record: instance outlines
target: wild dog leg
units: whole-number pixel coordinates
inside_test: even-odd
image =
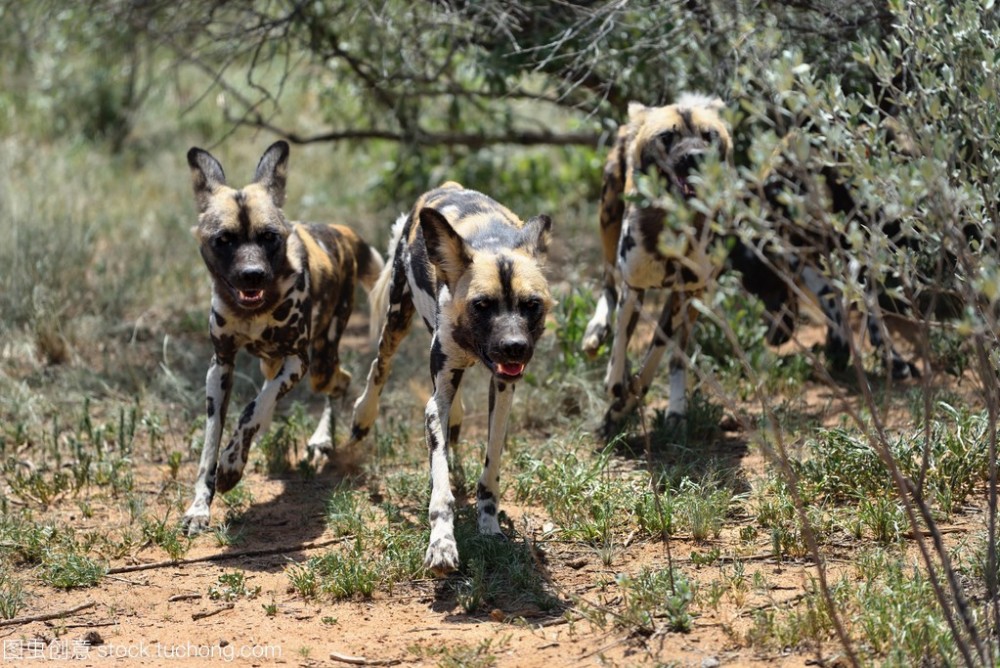
[[[605,389],[612,402],[605,416],[603,428],[606,436],[611,436],[618,424],[628,413],[631,391],[629,379],[629,368],[627,356],[628,343],[636,327],[641,310],[644,292],[624,286],[619,299],[618,318],[605,378]]]
[[[190,536],[208,529],[210,514],[210,507],[216,488],[216,470],[221,437],[232,389],[234,364],[233,358],[215,353],[206,376],[206,417],[205,437],[197,476],[194,488],[194,500],[182,518],[181,527]]]
[[[483,473],[477,485],[478,528],[481,534],[502,535],[497,516],[499,505],[499,476],[500,464],[504,446],[508,419],[513,399],[515,385],[498,381],[495,377],[491,379],[489,399],[489,420],[488,443]]]
[[[425,426],[430,464],[431,492],[428,514],[431,528],[429,544],[426,552],[424,566],[437,574],[444,574],[457,569],[459,562],[458,550],[454,535],[454,498],[451,488],[448,459],[448,442],[444,426],[449,422],[451,408],[457,388],[452,382],[452,371],[443,353],[439,333],[434,334],[431,349],[431,362],[434,391],[425,408]]]
[[[308,366],[308,360],[301,357],[290,357],[285,359],[275,378],[266,380],[258,396],[248,404],[241,415],[236,429],[227,445],[220,454],[216,474],[216,487],[219,492],[226,492],[236,486],[242,476],[252,442],[257,436],[266,432],[270,425],[276,403],[299,382]]]
[[[595,308],[595,313],[587,324],[581,345],[584,353],[590,357],[595,357],[601,345],[606,341],[611,330],[614,311],[618,298],[613,269],[606,266],[604,273],[604,285]]]
[[[353,309],[354,282],[347,279],[341,287],[341,296],[326,328],[326,336],[314,339],[309,367],[312,390],[326,395],[324,410],[316,429],[307,442],[306,461],[313,461],[320,453],[332,455],[335,430],[333,411],[333,400],[340,398],[346,393],[352,378],[350,373],[341,368],[339,357],[339,344]]]
[[[451,381],[455,388],[455,394],[453,398],[449,415],[449,422],[448,435],[449,445],[453,446],[457,444],[460,437],[461,429],[464,416],[464,407],[459,384],[464,373],[463,369],[456,369],[452,371],[453,376]]]
[[[401,342],[409,331],[415,308],[404,271],[393,271],[387,315],[380,334],[378,352],[370,367],[364,392],[356,401],[353,410],[351,433],[347,446],[357,443],[367,436],[377,416],[380,397],[391,370],[392,358]]]

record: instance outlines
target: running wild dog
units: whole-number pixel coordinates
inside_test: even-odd
[[[252,441],[267,431],[277,402],[309,372],[312,390],[326,395],[326,406],[317,428],[308,442],[307,453],[332,452],[333,421],[331,400],[343,396],[352,376],[339,367],[338,344],[353,308],[355,288],[359,282],[370,291],[383,265],[382,257],[346,226],[290,223],[283,213],[289,146],[282,140],[269,147],[261,157],[252,183],[238,190],[227,185],[222,165],[206,151],[193,147],[187,154],[200,221],[193,230],[213,283],[209,329],[214,351],[206,382],[206,431],[193,501],[181,522],[190,535],[207,529],[213,494],[230,490],[240,481]],[[241,348],[259,359],[265,381],[257,397],[246,406],[226,447],[219,451],[234,375],[234,359]]]
[[[431,533],[424,566],[441,575],[458,568],[459,556],[454,534],[454,500],[449,481],[448,450],[458,439],[463,413],[459,390],[464,370],[480,362],[490,371],[488,444],[483,473],[477,485],[478,529],[483,534],[502,536],[498,520],[500,462],[514,390],[534,352],[552,302],[541,264],[551,223],[544,214],[523,222],[506,208],[485,195],[450,182],[421,196],[410,213],[399,218],[394,226],[387,262],[372,293],[372,311],[383,319],[373,323],[373,333],[380,333],[377,356],[371,365],[364,394],[355,402],[351,443],[364,439],[376,419],[379,399],[390,370],[392,357],[410,328],[413,313],[417,311],[432,337],[429,361],[434,390],[425,410],[426,436],[430,459],[431,491],[429,514]]]

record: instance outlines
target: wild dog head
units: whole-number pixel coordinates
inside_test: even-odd
[[[662,179],[673,194],[685,199],[693,197],[696,192],[689,178],[709,151],[718,151],[722,158],[728,158],[731,142],[729,131],[719,112],[724,106],[720,99],[686,93],[676,104],[660,107],[648,107],[634,102],[629,105],[629,164],[631,168],[645,174],[654,173]]]
[[[199,212],[199,224],[192,230],[199,242],[202,256],[214,282],[216,294],[237,314],[251,315],[271,309],[281,297],[281,287],[276,279],[290,273],[285,245],[292,228],[281,210],[284,201],[289,145],[280,140],[267,149],[260,160],[252,183],[240,189],[229,187],[221,164],[208,152],[199,148],[191,148],[187,156],[192,175],[194,193]]]
[[[521,228],[512,228],[498,223],[478,230],[464,239],[439,211],[429,206],[419,210],[419,223],[430,262],[435,266],[439,280],[451,294],[440,320],[452,328],[452,338],[461,347],[478,358],[500,381],[514,382],[521,378],[544,328],[547,313],[553,303],[547,281],[542,272],[541,262],[546,250],[551,222],[548,216],[541,215],[530,219]]]

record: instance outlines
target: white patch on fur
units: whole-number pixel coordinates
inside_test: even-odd
[[[679,97],[676,103],[677,107],[682,108],[707,108],[716,110],[720,110],[724,108],[725,104],[722,99],[716,96],[708,95],[698,92],[684,92]]]

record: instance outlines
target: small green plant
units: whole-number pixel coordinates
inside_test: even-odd
[[[688,399],[688,407],[684,419],[678,419],[660,408],[653,412],[650,429],[650,440],[654,451],[662,451],[677,445],[686,445],[690,443],[709,443],[718,439],[722,432],[720,426],[723,415],[723,407],[712,402],[699,391],[694,391]]]
[[[23,470],[18,467],[9,482],[11,493],[25,501],[40,504],[43,508],[51,505],[66,492],[73,488],[74,477],[64,472],[57,470],[47,475],[43,471],[35,470]]]
[[[616,536],[624,536],[630,528],[631,513],[638,503],[637,496],[644,492],[648,483],[642,475],[614,477],[607,475],[607,464],[611,455],[607,448],[595,460],[583,457],[569,448],[548,460],[537,459],[533,453],[526,451],[518,453],[513,484],[517,498],[542,503],[565,537],[582,539],[606,545],[611,544]]]
[[[357,598],[370,598],[382,580],[382,570],[380,561],[372,561],[364,551],[356,547],[354,550],[344,555],[332,552],[318,559],[315,565],[321,578],[320,590],[334,599]]]
[[[668,569],[654,570],[644,569],[634,576],[620,575],[615,579],[623,598],[623,609],[619,623],[643,635],[652,635],[657,628],[659,619],[665,619],[667,630],[678,632],[689,632],[694,621],[688,609],[695,596],[695,586],[681,572]]]
[[[97,585],[104,576],[107,570],[106,566],[84,555],[73,553],[51,552],[46,554],[39,577],[45,583],[51,586],[62,589],[69,589],[91,587]]]
[[[3,568],[0,572],[0,619],[13,619],[25,607],[25,594],[23,586],[20,580],[16,579],[13,574],[7,570],[7,565],[0,561]]]
[[[709,566],[717,562],[721,555],[721,551],[719,547],[713,547],[703,553],[701,552],[692,552],[690,557],[693,565],[698,566]]]
[[[353,491],[347,485],[342,485],[334,490],[327,503],[327,524],[336,536],[361,535],[365,529],[365,522],[362,507],[363,495],[359,492]]]
[[[229,547],[239,545],[244,541],[244,527],[241,526],[235,529],[229,522],[223,522],[212,529],[212,534],[215,539],[217,545],[221,547]]]
[[[167,517],[160,519],[153,519],[142,517],[140,521],[143,538],[151,543],[164,549],[172,560],[179,560],[190,546],[190,541],[182,532],[176,522]]]
[[[650,493],[639,495],[636,507],[636,517],[641,529],[652,536],[673,535],[675,530],[675,496],[672,489],[668,488],[656,497]]]
[[[678,526],[688,529],[696,541],[703,541],[713,537],[718,537],[734,497],[733,491],[726,486],[711,480],[696,482],[686,478],[681,482],[674,500],[674,513]]]
[[[581,345],[588,320],[593,312],[596,302],[591,290],[582,290],[574,286],[565,294],[560,297],[553,313],[554,319],[553,329],[559,353],[559,361],[555,371],[563,373],[574,372],[584,361],[581,352]]]
[[[278,611],[278,607],[276,603],[272,600],[272,601],[266,604],[262,604],[262,609],[264,610],[266,617],[275,617]]]
[[[286,573],[291,583],[293,590],[300,596],[305,599],[313,599],[319,594],[319,582],[316,570],[310,562],[302,564],[294,564],[287,569]]]
[[[167,462],[171,480],[176,481],[178,477],[180,467],[183,461],[183,456],[181,452],[177,451],[172,451],[167,459]]]
[[[14,563],[21,563],[31,565],[40,563],[45,556],[48,548],[62,538],[59,531],[52,525],[37,524],[29,520],[16,515],[5,514],[0,517],[0,549],[10,556]]]
[[[948,373],[961,378],[969,367],[971,353],[967,338],[959,335],[955,330],[942,328],[931,328],[929,332],[929,341],[933,363],[937,367]]]
[[[251,599],[255,598],[260,594],[261,586],[249,587],[244,573],[239,570],[219,575],[216,583],[209,587],[208,595],[211,600],[234,601],[242,598]]]
[[[305,406],[296,401],[291,408],[291,412],[278,418],[270,430],[260,438],[258,448],[264,462],[264,472],[269,475],[278,475],[286,473],[292,469],[291,456],[297,455],[299,443],[304,443],[309,434]]]
[[[873,539],[880,544],[887,544],[896,542],[900,540],[907,527],[907,518],[900,504],[896,500],[881,498],[871,499],[862,499],[859,504],[857,512],[859,521],[862,527],[867,528]]]

